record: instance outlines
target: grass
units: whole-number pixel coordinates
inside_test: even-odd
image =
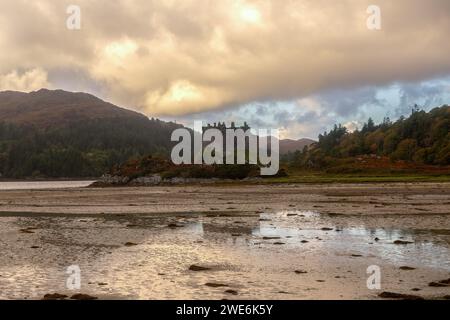
[[[450,182],[450,175],[443,174],[439,175],[425,174],[417,173],[419,174],[406,173],[384,174],[332,174],[317,172],[318,173],[305,172],[303,173],[293,173],[286,177],[277,177],[264,179],[264,183],[376,183],[399,182]]]

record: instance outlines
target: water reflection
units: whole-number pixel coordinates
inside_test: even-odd
[[[0,190],[28,190],[49,189],[56,189],[75,188],[79,188],[86,187],[93,183],[93,180],[86,181],[81,181],[10,181],[12,182],[6,181],[0,182]]]
[[[314,212],[285,211],[274,214],[261,214],[258,218],[248,219],[245,224],[237,227],[228,221],[202,221],[190,222],[186,224],[185,232],[201,236],[205,239],[212,238],[225,240],[233,239],[232,243],[236,245],[263,245],[284,244],[284,248],[305,250],[305,248],[327,250],[331,252],[341,252],[366,256],[376,256],[396,265],[410,264],[415,265],[423,265],[450,270],[450,251],[448,245],[450,241],[450,233],[446,230],[428,230],[358,227],[342,227],[331,222],[319,214]],[[402,245],[394,244],[397,239],[410,243]],[[227,238],[217,237],[217,233],[227,235]],[[328,227],[323,231],[323,225]]]
[[[100,295],[134,298],[178,299],[191,298],[224,298],[223,291],[208,291],[203,287],[206,282],[227,283],[247,298],[288,298],[278,293],[290,291],[298,293],[293,298],[310,297],[313,291],[323,292],[313,286],[317,280],[327,276],[333,279],[336,274],[343,278],[342,270],[362,270],[361,276],[355,271],[352,280],[365,282],[367,264],[394,265],[397,271],[399,266],[406,265],[423,269],[429,268],[450,271],[450,235],[443,225],[441,230],[416,230],[414,220],[401,219],[400,227],[393,227],[395,220],[387,227],[382,228],[390,218],[380,216],[364,219],[357,217],[332,217],[309,211],[284,211],[276,213],[266,213],[250,215],[209,215],[200,213],[186,214],[146,215],[34,216],[0,217],[0,250],[3,254],[0,264],[0,291],[3,297],[39,297],[45,293],[64,290],[67,265],[78,264],[82,268],[85,283],[84,292]],[[209,273],[193,273],[188,270],[190,264],[209,265],[213,271]],[[299,269],[308,269],[308,276],[298,277],[293,271]],[[20,230],[34,226],[33,233],[21,233]],[[393,244],[399,239],[413,243],[402,245]],[[99,282],[109,284],[100,287]],[[125,246],[133,242],[136,246]]]

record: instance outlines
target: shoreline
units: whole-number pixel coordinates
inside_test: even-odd
[[[177,182],[173,183],[169,181],[158,183],[154,183],[155,186],[169,186],[173,185],[177,186],[206,185],[244,185],[297,184],[326,184],[330,183],[345,184],[362,183],[366,184],[377,183],[407,183],[412,182],[423,183],[427,182],[434,183],[443,183],[450,182],[450,173],[429,174],[425,173],[417,173],[413,174],[409,173],[385,174],[384,173],[363,175],[359,174],[330,174],[312,171],[301,174],[296,173],[283,177],[266,177],[250,178],[239,180],[213,178],[203,179],[188,178],[184,180],[198,180],[198,182]],[[93,181],[99,186],[88,186],[98,188],[121,187],[142,187],[149,186],[149,184],[135,182],[134,184],[122,183],[106,183],[102,182],[102,177],[79,177],[75,178],[64,177],[60,178],[23,178],[19,179],[5,178],[0,178],[0,183],[40,182],[48,182]],[[118,179],[130,179],[125,177],[115,177]],[[139,177],[138,179],[147,179],[152,177]],[[185,178],[175,178],[181,181]]]

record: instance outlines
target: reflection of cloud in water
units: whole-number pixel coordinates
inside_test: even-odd
[[[408,229],[351,227],[341,228],[334,224],[330,224],[329,220],[324,221],[324,217],[317,213],[309,211],[283,211],[273,214],[264,213],[259,216],[264,220],[259,222],[251,221],[246,225],[235,226],[231,220],[226,225],[216,220],[207,223],[197,222],[188,224],[185,231],[200,234],[207,239],[218,233],[233,235],[239,234],[243,236],[250,235],[254,241],[239,241],[235,238],[231,243],[235,245],[252,245],[255,241],[259,241],[264,237],[279,237],[288,248],[305,249],[305,243],[300,242],[304,240],[309,241],[308,250],[325,250],[341,254],[345,253],[379,257],[397,265],[422,265],[450,270],[450,264],[449,260],[450,252],[446,245],[442,245],[439,235],[449,235],[444,232],[438,233],[428,230],[417,231]],[[414,243],[406,245],[398,245],[392,243],[399,239]],[[327,231],[321,230],[321,225],[326,225],[334,229]],[[291,221],[301,217],[305,221]],[[376,237],[380,241],[374,241]],[[227,243],[230,238],[226,238]],[[267,240],[265,243],[270,244]]]
[[[449,230],[416,230],[409,225],[405,226],[380,228],[387,220],[383,217],[345,217],[332,217],[313,212],[285,211],[277,213],[246,216],[237,214],[232,216],[178,215],[134,215],[83,217],[2,217],[0,224],[0,249],[12,258],[0,262],[0,288],[15,297],[30,297],[35,289],[41,294],[60,290],[65,282],[65,268],[72,264],[79,264],[83,274],[83,291],[89,293],[134,297],[157,298],[210,298],[212,293],[204,290],[204,283],[214,281],[221,282],[228,281],[249,288],[243,279],[261,286],[259,293],[267,294],[271,299],[275,287],[282,283],[281,291],[292,285],[292,290],[305,289],[302,278],[291,278],[292,272],[299,267],[308,269],[309,273],[336,271],[336,267],[350,265],[366,268],[366,262],[395,266],[406,265],[423,269],[429,267],[446,271],[450,270]],[[203,264],[212,266],[215,271],[204,273],[192,273],[188,271],[189,264]],[[34,234],[21,234],[17,230],[31,226],[38,227]],[[396,245],[392,242],[399,239],[415,242],[407,245]],[[127,242],[135,242],[137,246],[127,247],[123,245]],[[170,223],[174,223],[183,227],[169,228]],[[108,283],[108,286],[97,286],[99,281]],[[40,245],[40,249],[29,249],[34,244]],[[359,254],[364,257],[356,258],[351,254]],[[224,298],[219,293],[214,298]],[[260,281],[262,273],[265,281]],[[334,230],[321,230],[325,227]]]

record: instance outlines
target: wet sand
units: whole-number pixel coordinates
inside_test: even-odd
[[[41,299],[45,294],[56,292],[69,295],[80,292],[107,299],[378,299],[378,294],[384,291],[416,295],[431,299],[450,295],[450,286],[433,287],[428,284],[450,278],[450,183],[416,183],[412,184],[281,185],[219,186],[186,186],[141,188],[9,190],[0,191],[0,299]],[[73,291],[66,288],[66,268],[77,264],[81,270],[81,289]],[[367,289],[367,268],[373,264],[381,268],[381,290]],[[193,265],[209,268],[202,271],[188,270]]]

